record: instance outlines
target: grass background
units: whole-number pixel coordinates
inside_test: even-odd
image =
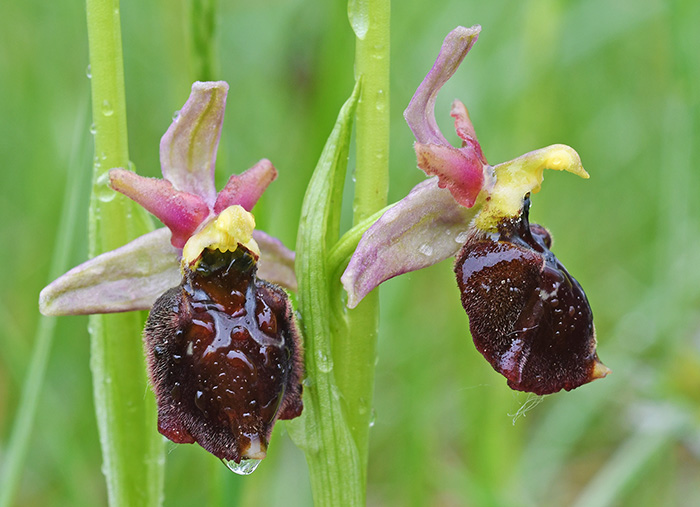
[[[547,174],[542,192],[533,198],[532,221],[545,224],[555,236],[554,252],[585,287],[595,313],[600,357],[614,372],[608,379],[539,400],[511,391],[473,348],[449,262],[387,282],[383,288],[374,424],[371,437],[368,500],[369,505],[502,506],[699,505],[700,499],[700,173],[693,162],[700,156],[700,67],[698,60],[700,5],[693,0],[554,0],[434,1],[394,1],[392,24],[392,91],[391,202],[403,197],[423,176],[415,167],[411,134],[400,115],[437,54],[442,39],[456,24],[484,26],[479,42],[438,98],[437,119],[453,141],[448,105],[457,97],[467,104],[486,156],[493,164],[552,143],[567,143],[578,151],[592,179],[585,181],[560,173]],[[0,323],[0,471],[38,323],[37,294],[46,283],[59,225],[68,175],[78,173],[80,215],[70,265],[85,260],[87,195],[90,186],[91,150],[87,40],[83,2],[24,0],[0,5],[0,239]],[[340,106],[352,89],[353,43],[344,2],[262,0],[258,2],[219,2],[217,76],[231,85],[217,169],[218,186],[262,157],[270,158],[281,173],[255,211],[260,226],[293,247],[304,189]],[[60,318],[16,505],[101,505],[107,502],[92,402],[86,318]],[[159,175],[158,142],[195,81],[184,2],[121,2],[131,160],[142,175]],[[309,505],[311,501],[303,454],[287,439],[283,422],[276,429],[269,457],[252,477],[238,478],[200,448],[167,444],[166,505]]]

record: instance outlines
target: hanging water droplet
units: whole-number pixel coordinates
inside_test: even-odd
[[[180,110],[176,110],[173,114],[172,119],[175,123],[176,122],[179,120]]]
[[[253,473],[257,468],[262,460],[254,459],[242,459],[239,464],[232,460],[221,460],[230,470],[239,475],[249,475]]]
[[[375,425],[376,417],[376,412],[374,408],[373,408],[370,415],[369,426],[371,428]]]
[[[102,114],[105,116],[109,117],[109,116],[113,115],[114,111],[112,106],[110,102],[108,100],[104,100],[102,104]]]
[[[86,75],[88,79],[91,79],[92,77],[91,69],[91,65],[89,64],[88,63],[86,70]]]
[[[89,130],[92,135],[95,135],[97,133],[97,129],[95,123],[92,123]]]
[[[468,237],[468,231],[462,231],[454,238],[456,242],[460,244],[464,244],[466,241]]]
[[[433,254],[433,247],[427,244],[424,244],[419,247],[419,252],[424,255],[429,256]]]

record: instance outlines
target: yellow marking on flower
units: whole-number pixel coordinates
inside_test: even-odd
[[[506,219],[517,217],[521,213],[525,196],[529,193],[539,193],[543,179],[543,170],[548,169],[570,172],[588,180],[589,175],[583,168],[578,154],[569,146],[558,144],[528,153],[511,161],[500,164],[493,168],[496,180],[491,192],[480,213],[475,219],[475,225],[480,229],[490,231],[496,229],[499,223]]]
[[[612,372],[609,368],[599,361],[596,361],[590,375],[592,381],[593,380],[605,377]]]
[[[191,266],[197,263],[203,250],[206,248],[219,250],[223,252],[236,250],[240,244],[248,249],[259,257],[260,253],[258,246],[252,236],[255,225],[255,220],[252,214],[248,212],[240,205],[235,205],[227,208],[201,230],[189,238],[183,249],[182,264]]]

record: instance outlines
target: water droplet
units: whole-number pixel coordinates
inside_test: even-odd
[[[91,69],[91,65],[89,64],[88,63],[86,70],[86,75],[88,79],[91,79],[92,77]]]
[[[92,123],[89,130],[92,135],[95,135],[97,132],[96,124]]]
[[[104,100],[102,104],[102,114],[105,116],[109,117],[109,116],[113,115],[114,111],[112,106],[110,102],[108,100]]]
[[[374,408],[373,408],[370,415],[369,426],[371,428],[375,425],[376,419],[376,412]]]
[[[362,415],[366,414],[368,410],[368,404],[366,399],[361,397],[359,400],[358,408],[358,412],[361,416]]]
[[[108,172],[102,172],[97,178],[95,182],[94,190],[93,191],[97,199],[103,202],[108,202],[112,201],[116,197],[116,193],[109,185],[109,176]],[[94,165],[97,169],[101,166],[101,162],[97,158]]]
[[[424,244],[419,247],[419,252],[424,255],[429,256],[433,254],[433,247],[427,244]]]
[[[468,231],[462,231],[454,238],[456,242],[460,244],[464,244],[466,241],[468,237]]]
[[[254,459],[242,459],[239,464],[232,460],[221,460],[230,470],[239,475],[249,475],[253,473],[257,468],[262,460]]]
[[[321,351],[317,351],[316,356],[316,361],[318,370],[324,373],[329,373],[333,368],[333,364],[332,360],[328,355]]]
[[[173,113],[172,118],[173,122],[177,122],[179,119],[180,114],[180,110],[177,110]]]
[[[369,0],[350,0],[348,4],[348,14],[351,26],[357,38],[363,41],[369,28]]]
[[[195,404],[199,410],[200,410],[204,412],[206,411],[206,406],[204,398],[204,394],[202,391],[198,390],[195,395]]]

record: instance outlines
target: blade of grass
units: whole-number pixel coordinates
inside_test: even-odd
[[[26,461],[30,438],[34,427],[35,418],[50,356],[57,318],[40,316],[31,357],[23,385],[20,401],[10,435],[3,469],[0,475],[0,507],[6,507],[11,505],[19,484],[22,470]],[[67,270],[71,248],[74,242],[77,217],[83,203],[78,193],[82,190],[79,180],[85,176],[83,169],[84,165],[80,160],[84,149],[83,142],[87,128],[87,107],[82,107],[82,113],[77,115],[76,129],[74,135],[73,146],[68,166],[75,169],[68,172],[62,208],[49,273],[49,282]]]

